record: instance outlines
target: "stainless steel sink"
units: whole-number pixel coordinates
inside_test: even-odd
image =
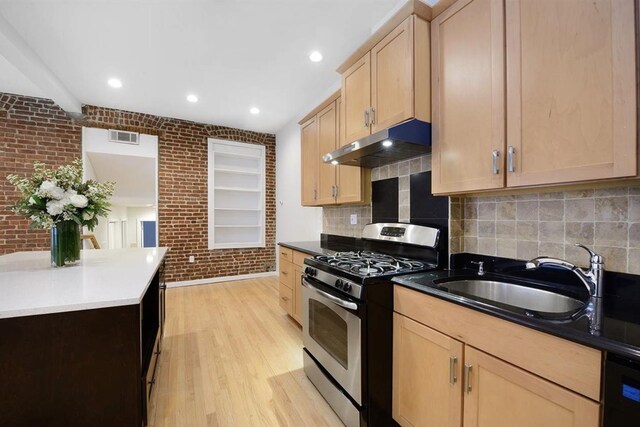
[[[438,283],[438,287],[458,295],[474,297],[484,300],[492,301],[501,305],[520,308],[529,311],[553,314],[560,314],[573,313],[585,307],[586,303],[577,299],[546,290],[505,282],[490,280],[476,279],[470,280],[466,279],[443,282]]]

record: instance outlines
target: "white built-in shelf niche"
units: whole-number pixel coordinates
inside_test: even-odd
[[[208,138],[209,153],[208,157],[209,165],[208,176],[209,194],[209,249],[265,247],[265,147],[261,145],[236,142]]]

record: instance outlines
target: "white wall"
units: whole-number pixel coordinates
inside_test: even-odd
[[[301,173],[300,128],[297,121],[293,121],[276,133],[276,238],[276,242],[309,241],[315,241],[319,240],[322,227],[322,208],[301,207]]]

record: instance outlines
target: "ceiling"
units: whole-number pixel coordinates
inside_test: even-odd
[[[112,204],[126,206],[139,206],[156,205],[156,158],[90,152],[86,154],[95,174],[95,179],[100,182],[112,181],[116,183],[114,193],[110,200]],[[126,185],[119,185],[119,183],[126,183]]]
[[[335,69],[385,20],[402,4],[402,0],[20,0],[0,0],[0,13],[14,28],[70,93],[84,103],[265,132],[275,132],[291,120],[302,116],[340,79]],[[51,96],[46,87],[38,87],[25,78],[7,61],[0,57],[0,91],[38,96]],[[114,75],[123,81],[122,89],[111,89],[105,82]],[[323,62],[313,63],[307,58],[312,50],[320,50],[324,56]],[[199,102],[192,104],[185,100],[190,92],[199,96]],[[253,105],[260,109],[260,115],[250,115],[249,110]]]

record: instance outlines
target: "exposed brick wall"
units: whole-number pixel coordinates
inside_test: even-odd
[[[167,281],[179,281],[271,271],[275,269],[275,135],[143,114],[92,106],[84,106],[84,118],[72,121],[56,104],[49,100],[0,93],[0,142],[2,149],[0,164],[0,254],[26,250],[49,250],[49,236],[47,232],[28,230],[28,221],[13,215],[7,208],[18,196],[5,177],[11,173],[27,174],[31,172],[33,160],[40,159],[53,166],[66,163],[81,155],[81,126],[123,129],[157,135],[159,139],[159,244],[171,248],[167,260]],[[264,145],[266,154],[266,248],[208,250],[207,191],[207,136]],[[195,255],[196,263],[187,263],[188,255]]]

